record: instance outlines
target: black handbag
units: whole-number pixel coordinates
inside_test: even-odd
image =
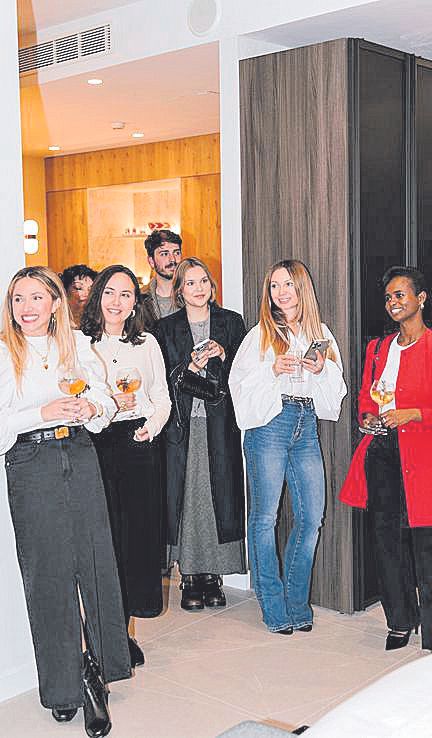
[[[175,390],[187,394],[212,404],[216,404],[222,400],[227,393],[220,388],[220,383],[219,378],[213,375],[208,370],[205,377],[186,368],[182,368],[175,380]]]

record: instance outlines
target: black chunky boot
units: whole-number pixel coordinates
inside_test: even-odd
[[[103,681],[98,664],[87,650],[84,654],[84,670],[83,674],[84,692],[84,713],[85,729],[89,738],[102,738],[110,732],[112,726],[108,709],[108,697],[106,687]]]
[[[181,606],[184,610],[191,611],[202,610],[204,607],[204,598],[201,583],[200,575],[182,575],[180,587],[182,591]]]
[[[200,576],[204,597],[204,602],[207,607],[222,607],[226,606],[226,599],[222,587],[222,579],[219,575],[209,574],[202,574]]]
[[[58,722],[68,722],[72,720],[75,716],[77,712],[77,708],[64,708],[58,707],[60,708],[52,708],[52,715],[54,719]]]

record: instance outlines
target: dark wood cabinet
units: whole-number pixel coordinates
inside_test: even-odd
[[[240,63],[244,293],[245,318],[249,327],[256,322],[263,275],[270,264],[282,258],[299,258],[310,267],[316,286],[324,320],[335,334],[341,347],[349,393],[338,424],[321,423],[321,439],[327,476],[327,508],[314,573],[312,600],[320,605],[347,612],[361,609],[376,599],[376,580],[363,513],[342,506],[336,499],[358,439],[356,404],[365,345],[372,336],[380,335],[384,325],[384,307],[378,279],[391,264],[409,264],[423,268],[432,284],[432,64],[405,53],[355,39],[338,40],[245,60]],[[285,541],[291,515],[286,500],[281,511],[280,540]]]

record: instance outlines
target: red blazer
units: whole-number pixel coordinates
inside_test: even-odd
[[[426,329],[421,338],[412,346],[401,353],[400,364],[395,393],[396,409],[411,408],[420,408],[422,415],[422,422],[412,421],[397,428],[403,480],[410,527],[432,526],[432,330]],[[368,344],[358,405],[360,424],[364,413],[369,412],[378,416],[378,406],[371,398],[369,392],[372,381],[372,368],[375,361],[375,379],[379,379],[384,369],[387,360],[390,344],[396,334],[384,338],[376,357],[374,353],[379,339],[373,340]],[[364,461],[372,436],[364,436],[355,453],[339,497],[341,501],[349,505],[363,508],[367,508],[367,488]]]

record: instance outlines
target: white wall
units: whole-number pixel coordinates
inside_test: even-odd
[[[0,67],[2,71],[2,99],[4,115],[0,119],[0,252],[1,256],[0,289],[2,302],[5,289],[13,273],[24,264],[22,225],[23,220],[20,131],[16,33],[16,0],[2,0],[2,18],[0,26]],[[36,683],[35,666],[20,574],[16,558],[14,538],[8,507],[4,468],[4,458],[0,456],[0,674],[0,701],[33,687]]]

